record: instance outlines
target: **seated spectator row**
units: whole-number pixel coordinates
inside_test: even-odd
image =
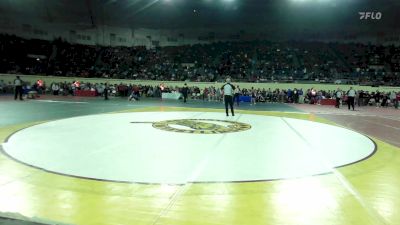
[[[103,96],[106,89],[111,96],[122,97],[128,97],[133,91],[139,96],[161,98],[163,92],[181,92],[183,87],[173,86],[166,86],[161,83],[156,86],[135,84],[123,83],[109,85],[105,83],[95,83],[74,81],[68,82],[53,82],[48,85],[44,82],[40,80],[32,84],[25,83],[23,87],[25,94],[32,90],[39,94],[62,95],[62,96],[75,95],[77,90],[82,91],[90,91],[94,92],[96,96]],[[319,90],[312,88],[304,90],[295,88],[291,89],[251,88],[249,89],[236,86],[239,96],[249,96],[254,99],[254,102],[291,103],[320,104],[323,99],[336,99],[337,92],[341,92],[341,101],[346,102],[347,98],[347,90]],[[395,106],[396,102],[400,101],[400,92],[390,91],[392,92],[376,91],[372,92],[360,90],[356,90],[355,103],[359,106],[373,105],[379,107]],[[207,101],[223,101],[223,92],[219,86],[211,86],[203,88],[195,86],[190,86],[188,93],[191,99]],[[0,94],[13,93],[15,87],[10,83],[6,84],[3,80],[0,80]]]

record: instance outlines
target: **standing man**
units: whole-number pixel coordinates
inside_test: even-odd
[[[240,89],[238,85],[237,87],[234,91],[234,99],[236,102],[237,106],[239,106],[240,100]]]
[[[251,97],[251,104],[249,105],[256,105],[256,100],[257,94],[256,96],[256,91],[253,86],[250,91]]]
[[[16,75],[16,79],[14,81],[15,90],[15,94],[14,97],[16,101],[18,96],[19,96],[19,98],[22,102],[23,98],[22,97],[23,91],[22,86],[23,82],[18,75],[17,77]]]
[[[299,95],[298,99],[299,97],[299,102],[297,103],[302,103],[300,104],[304,103],[304,98],[303,93],[304,95],[302,88],[298,91],[298,97]]]
[[[185,83],[183,89],[182,87],[182,92],[184,103],[188,102],[187,101],[188,94],[189,90],[188,91],[187,83]]]
[[[390,100],[394,107],[397,109],[398,107],[397,95],[396,95],[395,91],[392,91],[390,94]]]
[[[109,100],[108,95],[109,87],[108,89],[108,84],[109,83],[105,82],[104,87],[104,100]]]
[[[226,116],[229,116],[228,108],[228,104],[230,105],[231,111],[232,116],[234,116],[233,102],[233,93],[235,89],[235,87],[230,83],[232,79],[228,78],[227,77],[226,82],[222,87],[221,90],[223,90],[224,95],[224,99],[226,112]]]
[[[3,80],[0,80],[0,95],[5,93],[6,92],[5,88],[5,84]]]
[[[347,99],[348,106],[348,110],[350,110],[350,106],[351,106],[353,111],[354,111],[354,102],[356,94],[356,92],[351,86],[350,89],[347,93],[348,98]]]
[[[340,89],[338,88],[335,94],[336,98],[336,103],[335,107],[338,108],[340,108],[340,101],[342,97],[342,93]]]

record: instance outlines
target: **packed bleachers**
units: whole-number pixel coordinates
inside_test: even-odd
[[[181,86],[144,85],[127,83],[121,83],[109,85],[105,83],[95,83],[74,81],[55,82],[48,84],[45,82],[28,83],[24,82],[23,90],[29,99],[29,92],[33,92],[39,95],[76,96],[103,96],[107,90],[109,96],[122,97],[126,97],[131,95],[133,91],[136,91],[136,96],[140,97],[155,98],[161,98],[163,92],[170,92],[179,93],[183,91]],[[319,105],[324,103],[325,100],[335,100],[337,96],[337,92],[341,92],[341,101],[346,103],[348,90],[319,90],[315,88],[304,89],[288,88],[290,89],[252,88],[242,88],[235,86],[238,90],[237,95],[243,97],[249,97],[246,99],[253,99],[253,103],[280,103],[315,104]],[[390,91],[366,91],[359,89],[356,90],[355,103],[359,106],[394,107],[399,108],[400,92]],[[220,87],[215,85],[201,88],[194,86],[188,87],[188,92],[190,99],[208,101],[223,101],[223,93]],[[14,86],[10,83],[6,83],[0,79],[0,95],[5,94],[10,94],[14,92]],[[80,95],[83,93],[91,93],[88,95]]]
[[[207,81],[217,81],[222,80],[228,75],[238,81],[253,82],[283,82],[306,81],[333,82],[340,80],[353,83],[370,84],[400,85],[400,46],[384,46],[357,44],[311,42],[270,42],[266,41],[228,42],[222,42],[150,49],[142,47],[118,47],[90,46],[68,43],[60,39],[52,41],[34,40],[29,40],[10,35],[0,34],[0,73],[23,74],[43,74],[59,76],[82,77],[95,77],[144,80]]]

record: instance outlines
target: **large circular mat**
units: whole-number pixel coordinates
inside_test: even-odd
[[[36,125],[13,134],[3,146],[5,152],[11,157],[23,163],[49,171],[74,176],[103,180],[129,182],[181,184],[189,182],[230,182],[283,179],[301,177],[332,172],[333,168],[357,162],[366,158],[375,152],[375,144],[368,137],[344,128],[309,121],[277,117],[243,114],[228,118],[222,113],[194,112],[136,112],[130,113],[104,114],[69,118]]]

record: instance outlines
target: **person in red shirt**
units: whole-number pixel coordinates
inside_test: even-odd
[[[128,101],[134,100],[132,101],[138,101],[140,96],[140,88],[136,85],[134,85],[132,89],[132,91],[128,99]]]
[[[80,85],[81,87],[80,81],[76,81],[75,80],[74,85],[76,89],[76,90],[80,90]]]

